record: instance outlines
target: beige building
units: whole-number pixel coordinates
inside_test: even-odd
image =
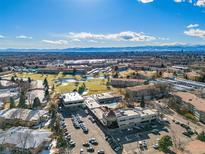
[[[186,92],[177,92],[173,93],[173,94],[176,104],[179,106],[177,107],[183,108],[194,114],[194,115],[196,118],[198,120],[204,123],[205,123],[205,99],[200,98],[198,97],[194,94]]]
[[[114,87],[123,88],[127,87],[131,87],[139,85],[143,85],[145,81],[146,80],[138,79],[133,79],[119,78],[113,78],[112,80],[111,78],[110,84]]]
[[[137,126],[144,124],[147,124],[153,121],[157,120],[158,116],[158,112],[156,110],[152,110],[147,108],[143,108],[137,107],[133,109],[125,109],[111,110],[103,115],[104,119],[105,122],[107,126],[115,125],[117,122],[118,127],[121,129]]]
[[[127,88],[126,91],[127,89],[127,94],[131,100],[135,101],[136,100],[141,100],[141,99],[143,96],[145,100],[148,100],[156,98],[160,98],[166,95],[167,95],[167,87],[164,85],[159,85],[152,84],[148,85],[144,85],[132,87]]]

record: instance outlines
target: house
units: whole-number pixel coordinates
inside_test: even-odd
[[[69,93],[65,93],[60,96],[60,98],[61,102],[64,107],[76,107],[83,106],[84,102],[84,98],[77,92],[71,92]]]
[[[34,110],[26,109],[12,108],[14,109],[10,109],[0,110],[0,127],[3,127],[7,125],[18,126],[18,125],[30,127],[38,124],[42,122],[47,119],[47,117],[48,111],[44,110]]]
[[[4,149],[18,153],[27,153],[36,154],[42,151],[45,145],[51,142],[52,131],[51,133],[50,131],[41,129],[35,130],[30,129],[26,127],[22,127],[20,126],[18,127],[13,127],[9,129],[6,131],[0,132],[0,146]]]
[[[120,88],[131,87],[139,85],[143,85],[145,81],[146,80],[138,79],[133,79],[119,78],[113,78],[112,80],[111,78],[110,84],[114,87]]]
[[[192,113],[193,113],[193,114],[197,120],[202,122],[205,123],[205,99],[203,99],[198,97],[194,94],[187,92],[175,92],[172,94],[174,101],[175,105],[180,108],[183,109],[184,109]]]

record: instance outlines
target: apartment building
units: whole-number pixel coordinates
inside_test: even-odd
[[[138,79],[133,79],[119,78],[113,78],[112,80],[111,78],[110,84],[114,87],[120,88],[131,87],[139,85],[143,85],[145,81],[146,80]]]
[[[205,123],[205,99],[200,98],[198,97],[194,94],[187,92],[176,92],[172,94],[174,98],[174,100],[177,106],[181,108],[181,109],[185,109],[190,112],[193,113],[193,114],[197,120],[202,122]]]

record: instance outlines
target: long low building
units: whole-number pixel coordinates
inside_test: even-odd
[[[43,110],[39,110],[21,109],[16,108],[12,109],[8,109],[2,110],[0,112],[0,127],[3,127],[7,125],[7,124],[15,126],[21,125],[24,126],[28,126],[28,127],[36,125],[48,118],[47,117],[48,111]]]
[[[144,85],[132,87],[127,88],[126,91],[126,92],[130,99],[134,100],[132,101],[141,100],[142,97],[144,97],[144,99],[149,100],[155,98],[160,98],[168,94],[168,90],[166,85],[160,84],[151,84],[147,85]]]
[[[3,150],[5,149],[11,151],[15,151],[17,153],[28,153],[35,154],[39,153],[43,149],[45,145],[51,142],[51,140],[52,132],[51,132],[47,130],[43,130],[37,129],[39,130],[34,130],[24,127],[20,127],[13,127],[6,131],[0,132],[0,144],[2,148],[3,146]]]
[[[84,99],[79,93],[75,92],[70,92],[72,93],[65,93],[60,96],[61,103],[62,103],[64,107],[78,107],[83,105],[84,103]]]
[[[93,98],[101,104],[105,104],[118,102],[122,101],[122,95],[116,94],[117,93],[108,92],[106,93],[96,94],[92,95]]]
[[[143,85],[145,81],[146,80],[138,79],[133,79],[119,78],[113,78],[112,80],[111,78],[110,84],[114,87],[123,88],[127,87],[131,87],[139,85]]]
[[[107,125],[109,127],[113,127],[113,124],[115,127],[116,123],[120,129],[128,128],[129,127],[138,126],[142,124],[146,124],[151,122],[157,120],[158,116],[158,112],[156,110],[152,110],[147,108],[143,109],[144,108],[136,107],[138,108],[130,109],[125,109],[111,110],[108,112],[104,114],[104,121]]]
[[[172,94],[174,98],[174,102],[179,108],[184,109],[185,109],[190,112],[193,113],[193,114],[196,118],[198,120],[204,123],[205,123],[205,99],[200,98],[198,97],[194,94],[186,92],[176,92]]]

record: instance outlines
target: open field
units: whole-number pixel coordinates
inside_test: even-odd
[[[105,92],[112,91],[107,88],[106,83],[107,81],[104,79],[91,79],[86,81],[82,81],[82,77],[78,75],[74,76],[70,75],[63,75],[62,73],[56,74],[45,74],[29,73],[16,73],[15,75],[19,78],[27,78],[29,77],[34,80],[43,80],[46,78],[47,78],[49,85],[52,86],[54,85],[55,86],[55,90],[57,93],[61,93],[70,92],[76,89],[84,83],[85,84],[87,89],[88,89],[88,93],[89,95],[92,94]],[[57,84],[55,81],[59,79],[62,78],[72,78],[76,80],[76,82],[68,82],[65,84]]]

